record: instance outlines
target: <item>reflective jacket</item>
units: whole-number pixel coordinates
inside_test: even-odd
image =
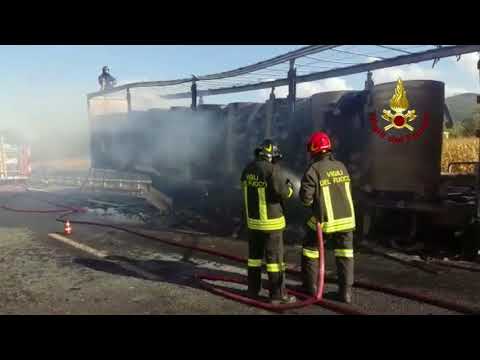
[[[280,167],[265,160],[255,160],[246,166],[242,173],[241,180],[244,203],[244,210],[248,229],[266,231],[283,230],[286,226],[286,222],[283,213],[283,208],[282,201],[290,198],[293,194],[293,190],[291,186],[286,184],[286,179],[283,175]]]
[[[312,208],[312,215],[307,222],[307,226],[315,231],[317,219],[320,221],[324,233],[345,232],[355,230],[355,218],[354,207],[351,194],[350,176],[346,168],[341,162],[334,160],[330,154],[326,156],[314,159],[306,171],[301,181],[300,198],[304,205]]]

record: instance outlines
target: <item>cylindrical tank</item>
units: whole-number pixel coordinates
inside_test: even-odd
[[[386,83],[375,86],[372,93],[372,104],[369,109],[370,123],[371,130],[366,151],[364,155],[366,176],[365,181],[372,190],[383,192],[397,192],[412,193],[425,198],[434,198],[438,192],[440,181],[440,170],[442,139],[444,98],[444,83],[436,81],[422,80]],[[414,110],[416,117],[409,116]]]

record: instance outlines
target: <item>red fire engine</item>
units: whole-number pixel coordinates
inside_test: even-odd
[[[10,144],[5,142],[3,137],[0,137],[0,181],[27,180],[31,174],[31,162],[30,160],[31,156],[30,147],[27,145]]]

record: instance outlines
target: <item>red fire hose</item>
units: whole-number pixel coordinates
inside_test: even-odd
[[[19,209],[13,208],[6,206],[2,205],[1,208],[8,211],[22,213],[64,213],[65,211],[65,209],[47,210],[39,210]]]
[[[319,269],[317,277],[317,293],[312,297],[295,291],[295,296],[306,299],[291,304],[275,305],[258,300],[243,296],[237,294],[223,289],[218,288],[211,284],[205,282],[205,280],[218,281],[241,284],[245,284],[247,280],[243,279],[233,278],[223,276],[203,275],[196,274],[196,277],[199,281],[201,286],[214,293],[240,302],[245,304],[254,306],[268,310],[280,312],[299,308],[311,305],[322,300],[324,285],[325,270],[324,255],[323,235],[320,224],[317,224],[317,234],[319,253]],[[287,292],[293,293],[292,290],[287,289]]]
[[[60,205],[47,200],[41,200],[60,209],[51,209],[47,210],[43,209],[19,209],[10,207],[5,205],[1,205],[0,208],[8,211],[20,213],[64,213],[63,216],[67,215],[71,213],[81,213],[86,211],[82,208],[76,208],[64,205]],[[28,188],[24,187],[25,192],[29,192]],[[66,210],[68,210],[68,214],[65,214]],[[11,197],[12,198],[19,194],[17,194]]]
[[[315,297],[309,297],[305,294],[292,290],[288,289],[288,292],[305,300],[286,305],[273,305],[247,298],[228,291],[217,288],[203,280],[222,281],[245,284],[245,280],[235,279],[227,279],[219,276],[205,275],[195,275],[202,286],[213,292],[250,305],[256,306],[273,311],[282,311],[306,306],[311,304],[315,304],[339,313],[351,315],[365,315],[366,313],[355,309],[350,306],[337,303],[322,299],[324,284],[325,280],[334,282],[336,279],[328,278],[325,279],[324,272],[324,251],[321,233],[317,227],[317,237],[319,241],[319,254],[320,266],[318,280],[317,293]],[[421,302],[446,309],[465,314],[477,314],[478,310],[468,306],[422,294],[414,291],[402,290],[362,280],[356,280],[353,287],[363,288],[369,290],[377,291]],[[139,232],[119,226],[88,221],[70,220],[71,224],[87,225],[112,228],[118,230],[137,236],[160,242],[169,245],[208,254],[241,263],[245,263],[247,259],[237,256],[195,246],[186,245]],[[71,207],[47,201],[47,202],[60,208],[55,210],[33,210],[15,209],[4,205],[0,208],[10,211],[29,213],[65,213],[54,220],[64,223],[64,218],[68,215],[86,211],[84,209]],[[299,271],[292,269],[286,269],[287,273],[298,275]]]
[[[315,304],[338,313],[353,315],[366,315],[366,313],[355,309],[349,306],[343,305],[330,301],[322,299],[324,290],[325,270],[323,234],[321,229],[321,225],[317,223],[317,236],[319,252],[319,269],[317,277],[317,293],[312,297],[297,291],[287,289],[287,292],[305,300],[294,302],[296,303],[281,305],[275,305],[243,296],[227,290],[219,288],[205,281],[205,280],[226,282],[238,284],[247,284],[246,278],[233,278],[215,275],[198,274],[195,276],[199,281],[201,286],[214,293],[242,303],[264,309],[276,312],[282,312],[288,310],[296,309]],[[223,253],[218,253],[218,255],[223,256]],[[241,259],[243,263],[247,259]]]

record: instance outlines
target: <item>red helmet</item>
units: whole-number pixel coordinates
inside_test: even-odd
[[[307,150],[311,155],[315,155],[321,153],[332,150],[331,149],[331,142],[329,137],[326,133],[319,131],[313,133],[310,138],[307,145]]]

